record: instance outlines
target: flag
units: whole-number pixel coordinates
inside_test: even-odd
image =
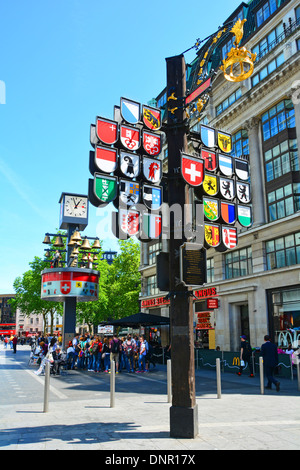
[[[200,128],[200,132],[201,140],[202,142],[205,146],[210,148],[215,147],[215,129],[208,127],[204,125],[201,125]]]
[[[231,157],[226,155],[219,154],[219,168],[223,175],[228,176],[232,176],[233,170],[233,161]]]
[[[234,203],[230,203],[223,201],[221,201],[221,215],[224,222],[228,224],[233,224],[236,220],[236,208]]]
[[[249,178],[249,166],[248,161],[235,158],[235,172],[239,179],[244,180],[248,180]]]
[[[252,224],[252,214],[251,207],[249,206],[244,206],[238,205],[238,222],[244,227],[250,227]]]
[[[110,173],[116,170],[117,166],[117,150],[113,148],[109,148],[100,146],[95,147],[95,163],[98,169],[107,173]]]
[[[121,115],[125,121],[129,123],[130,124],[136,124],[139,122],[140,118],[140,103],[124,98],[121,98],[120,103],[120,109]]]
[[[204,161],[186,154],[182,153],[181,158],[181,169],[182,175],[185,181],[192,186],[198,186],[203,183],[204,173]]]
[[[143,236],[144,234],[146,239],[147,238],[155,239],[160,237],[162,230],[162,219],[161,215],[144,213],[143,216],[142,229],[143,227]]]
[[[218,145],[222,152],[229,153],[232,151],[232,139],[231,134],[226,133],[219,131],[218,132]]]
[[[146,126],[147,127],[151,130],[156,130],[160,129],[161,125],[161,110],[157,108],[153,108],[145,105],[143,105],[143,113],[142,111],[143,117],[143,121]]]
[[[99,141],[100,139],[102,143],[110,145],[114,144],[117,141],[118,137],[118,125],[116,121],[105,119],[101,117],[97,117],[96,120],[96,135]]]
[[[211,199],[203,197],[203,203],[204,213],[205,217],[211,221],[216,221],[219,217],[219,201],[216,199]]]
[[[222,226],[222,241],[226,248],[231,249],[235,248],[237,245],[237,228],[233,227],[230,227]]]

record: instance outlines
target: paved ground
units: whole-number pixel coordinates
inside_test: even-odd
[[[116,389],[115,408],[110,408],[109,375],[70,371],[67,376],[52,378],[48,413],[43,412],[44,377],[36,377],[33,368],[29,369],[19,356],[0,348],[0,382],[2,391],[0,409],[0,450],[103,450],[102,456],[122,456],[125,450],[129,456],[141,455],[136,451],[152,451],[153,455],[163,451],[198,457],[199,450],[296,450],[300,448],[300,395],[297,380],[281,379],[281,392],[266,390],[264,395],[260,393],[259,378],[240,377],[230,374],[222,374],[222,398],[218,398],[214,371],[196,371],[196,386],[199,421],[199,435],[194,439],[172,439],[169,434],[169,413],[170,405],[167,400],[166,366],[159,366],[149,374],[131,374],[123,373],[116,376]],[[18,381],[23,376],[24,387],[20,388]]]

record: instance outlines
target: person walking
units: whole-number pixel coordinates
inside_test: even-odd
[[[130,334],[129,333],[125,342],[124,340],[123,347],[125,355],[125,359],[126,367],[128,372],[134,372],[134,364],[133,360],[135,349],[135,343]]]
[[[121,348],[121,344],[116,334],[114,334],[112,339],[109,344],[110,351],[111,355],[111,362],[114,361],[115,361],[116,370],[116,374],[118,374],[119,368],[119,355]]]
[[[266,376],[268,380],[267,386],[264,388],[268,389],[272,389],[272,382],[275,386],[278,393],[280,390],[280,382],[274,378],[275,369],[278,364],[278,353],[277,348],[275,344],[271,342],[269,335],[264,335],[264,343],[261,347],[261,355],[263,359],[264,368],[265,370]]]
[[[13,347],[13,351],[14,355],[16,353],[18,340],[17,335],[14,335],[13,339],[12,340]]]
[[[247,340],[247,336],[243,335],[241,336],[240,337],[241,341],[240,352],[240,367],[239,371],[236,375],[242,375],[242,371],[246,366],[247,363],[249,366],[250,373],[249,377],[254,377],[253,371],[252,356],[252,349],[250,344]]]

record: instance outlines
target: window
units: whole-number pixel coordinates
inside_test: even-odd
[[[252,274],[252,247],[247,247],[242,249],[238,250],[225,254],[225,279],[229,279],[247,275]]]
[[[155,295],[159,293],[160,293],[160,291],[157,286],[157,280],[156,275],[152,276],[151,276],[145,279],[146,285],[145,294],[146,296]]]
[[[222,113],[224,111],[236,101],[240,98],[241,98],[242,94],[241,89],[239,89],[231,95],[216,107],[216,114],[218,115]]]
[[[283,130],[287,128],[291,128],[295,127],[295,114],[293,105],[291,100],[284,100],[278,104],[262,115],[262,120],[263,140],[265,141],[276,135]]]
[[[260,27],[262,23],[266,21],[276,10],[280,4],[280,0],[269,0],[257,11],[256,15],[257,27]]]
[[[156,263],[156,258],[157,254],[161,251],[162,246],[161,242],[159,242],[149,246],[149,257],[148,264],[151,265]]]
[[[285,36],[283,36],[284,31],[283,28],[283,23],[281,23],[275,28],[265,37],[257,44],[255,46],[252,50],[252,52],[257,54],[256,63],[266,54],[274,48]]]
[[[207,283],[211,283],[214,282],[214,260],[213,258],[209,258],[208,260],[207,258]]]
[[[298,188],[298,183],[294,184],[290,184],[286,185],[268,193],[267,198],[268,204],[269,220],[270,222],[293,214],[300,209],[299,204],[300,188]]]
[[[298,152],[296,147],[297,143],[296,139],[291,139],[285,141],[269,150],[264,153],[265,165],[266,181],[269,182],[291,171],[299,171]],[[273,123],[274,127],[277,125]]]
[[[251,80],[252,86],[253,87],[256,85],[270,74],[280,66],[284,61],[284,54],[282,53],[266,65],[257,73],[253,76]]]
[[[246,130],[241,130],[232,136],[232,150],[231,155],[238,158],[244,156],[248,156],[249,154],[249,145],[248,134]]]
[[[300,263],[300,232],[292,234],[272,240],[266,242],[267,269],[270,270],[293,265]]]

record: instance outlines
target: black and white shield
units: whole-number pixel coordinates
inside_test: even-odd
[[[140,172],[140,156],[136,154],[121,151],[120,154],[120,167],[122,172],[126,177],[130,178],[134,178],[138,176]]]
[[[120,202],[124,203],[127,206],[132,206],[138,203],[139,201],[140,188],[139,183],[122,179],[120,179],[119,186],[119,196]]]
[[[161,180],[162,176],[162,164],[160,160],[152,158],[147,157],[143,157],[143,172],[144,176],[147,180],[148,181],[154,184],[159,184]]]
[[[233,200],[235,196],[235,189],[234,182],[232,179],[220,177],[220,190],[222,197],[228,200]]]
[[[236,181],[236,188],[237,198],[238,198],[240,202],[247,204],[249,203],[251,199],[250,190],[250,185],[246,183],[238,181]]]

